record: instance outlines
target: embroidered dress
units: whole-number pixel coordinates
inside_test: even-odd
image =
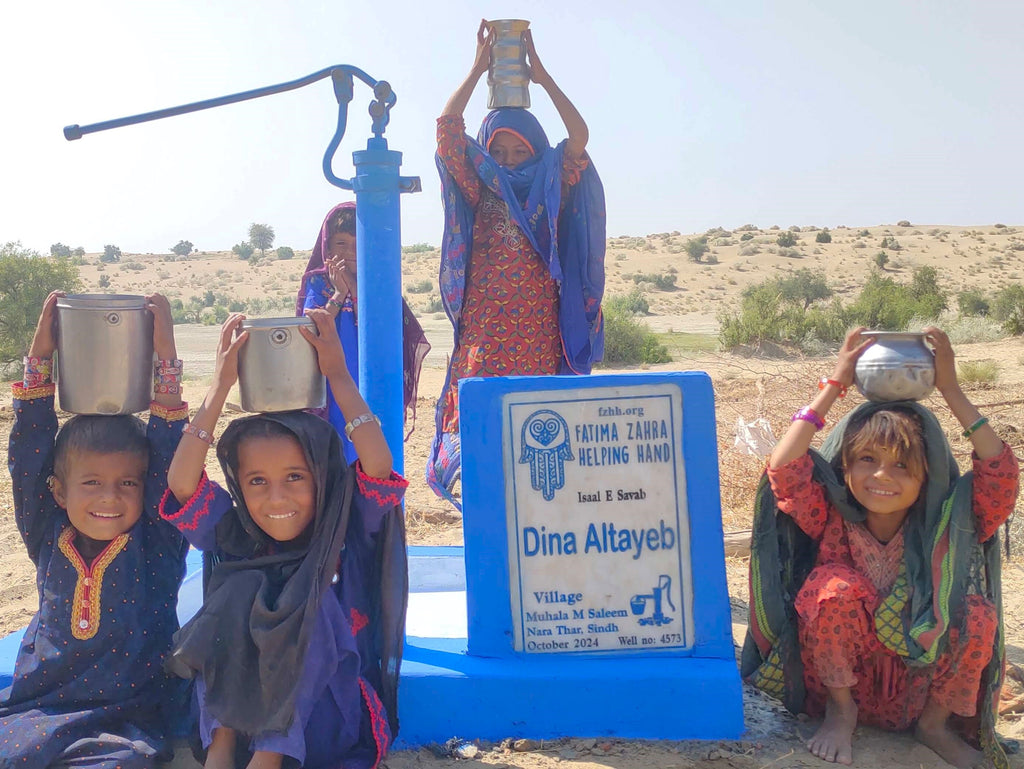
[[[148,428],[150,454],[144,493],[144,513],[132,529],[112,540],[91,563],[86,563],[75,548],[75,533],[64,510],[57,505],[45,482],[53,470],[54,441],[57,430],[52,384],[29,391],[16,384],[14,388],[15,423],[10,437],[9,462],[17,523],[31,559],[36,565],[40,605],[27,630],[17,658],[12,686],[0,693],[0,766],[39,769],[53,765],[87,766],[102,769],[150,767],[165,747],[166,723],[179,716],[184,693],[180,681],[163,673],[163,663],[178,625],[176,614],[177,591],[184,576],[188,544],[176,529],[159,519],[158,503],[166,487],[166,472],[187,419],[187,408],[165,410],[153,403]]]
[[[396,474],[381,480],[364,475],[357,461],[352,472],[356,475],[341,557],[333,556],[329,585],[314,606],[299,670],[282,670],[294,688],[294,702],[283,729],[241,730],[229,717],[219,718],[210,710],[208,682],[202,672],[196,672],[200,738],[205,749],[210,745],[214,728],[225,725],[246,733],[249,739],[239,738],[251,750],[277,752],[300,763],[306,769],[335,769],[339,766],[362,768],[375,767],[384,758],[393,736],[386,700],[392,698],[381,693],[386,679],[397,672],[397,661],[382,660],[380,636],[387,611],[377,601],[379,590],[373,583],[381,571],[383,529],[396,514],[408,482]],[[204,475],[194,495],[182,507],[169,491],[162,502],[161,514],[181,530],[193,546],[214,554],[218,559],[241,566],[245,563],[221,547],[225,521],[238,514],[230,494]],[[248,667],[249,678],[255,678],[275,662],[261,651]],[[291,636],[283,641],[289,647],[302,642]],[[281,601],[274,610],[283,613],[290,610]],[[268,562],[276,555],[272,549],[265,554]],[[233,673],[215,671],[218,675],[232,677]],[[277,550],[283,557],[286,552],[279,544]],[[260,681],[250,681],[258,690]],[[221,627],[213,632],[230,632]]]
[[[458,409],[458,383],[465,377],[587,373],[604,348],[599,309],[603,287],[604,225],[603,190],[587,156],[575,160],[563,154],[564,144],[552,150],[534,118],[525,111],[498,110],[487,117],[479,145],[466,137],[461,116],[442,116],[437,125],[437,161],[444,185],[446,232],[442,248],[441,287],[446,308],[455,328],[455,342],[446,382],[437,409],[435,442],[427,470],[428,483],[439,495],[450,498],[460,465]],[[517,129],[537,151],[535,157],[516,170],[500,169],[485,151],[487,130],[511,129],[498,123],[521,121]]]

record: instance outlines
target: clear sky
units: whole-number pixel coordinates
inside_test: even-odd
[[[330,0],[52,0],[5,4],[0,49],[0,242],[15,240],[45,253],[57,241],[93,252],[112,242],[127,252],[164,252],[183,238],[206,250],[227,249],[246,237],[251,221],[273,225],[279,245],[310,249],[326,209],[351,196],[324,181],[319,162],[334,129],[336,106],[329,80],[283,95],[65,141],[62,126],[96,122],[294,79],[333,64],[350,63],[392,83],[398,99],[385,137],[404,154],[402,174],[422,176],[424,192],[403,197],[403,243],[439,243],[442,226],[438,180],[433,159],[435,117],[470,68],[479,18],[529,18],[540,58],[590,125],[590,153],[606,187],[609,236],[754,225],[872,225],[906,219],[919,224],[1024,224],[1024,86],[1024,5],[1017,0],[866,0],[849,4],[827,0],[615,1],[603,0]],[[363,148],[370,132],[368,88],[357,84],[346,137],[334,169],[344,178],[353,175],[350,151]],[[532,87],[533,106],[554,143],[566,135],[544,92]],[[466,113],[474,135],[487,105],[483,79]]]

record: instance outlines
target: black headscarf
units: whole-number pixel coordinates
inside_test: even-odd
[[[213,566],[200,612],[175,635],[175,644],[168,666],[177,674],[187,678],[201,672],[206,689],[206,707],[224,725],[249,734],[288,730],[294,716],[297,685],[323,592],[329,589],[344,545],[354,488],[354,471],[346,465],[338,436],[332,425],[306,412],[255,415],[232,422],[219,441],[217,453],[236,507],[222,518],[216,528],[217,549],[226,556]],[[245,505],[237,477],[237,444],[262,421],[276,422],[294,436],[302,448],[315,480],[316,513],[311,534],[302,546],[274,551],[273,540],[256,525]]]

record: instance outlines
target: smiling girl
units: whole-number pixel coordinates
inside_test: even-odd
[[[222,328],[213,383],[170,466],[161,513],[196,546],[214,557],[201,611],[176,636],[171,665],[179,675],[196,678],[200,736],[207,768],[280,767],[287,758],[309,769],[376,766],[385,754],[394,732],[398,665],[403,634],[406,581],[403,519],[399,505],[407,482],[391,471],[392,457],[377,420],[368,410],[347,367],[333,319],[326,310],[307,310],[319,334],[299,329],[316,350],[321,370],[329,381],[359,459],[349,466],[337,431],[327,422],[305,411],[258,415],[232,421],[219,441],[217,452],[229,491],[209,480],[204,471],[205,457],[228,392],[237,379],[238,353],[248,334],[236,334],[244,317],[233,314]]]
[[[856,360],[874,340],[858,328],[847,334],[832,376],[822,380],[817,398],[794,415],[790,427],[771,454],[756,506],[751,564],[751,623],[743,655],[743,674],[756,685],[782,698],[789,709],[825,719],[807,743],[810,752],[829,762],[852,763],[852,734],[859,723],[894,730],[913,728],[915,737],[955,767],[1006,765],[994,733],[994,694],[998,693],[1002,661],[998,528],[1013,512],[1018,490],[1018,460],[960,388],[949,338],[934,326],[924,330],[935,356],[935,385],[973,447],[973,472],[961,477],[947,441],[933,413],[915,402],[863,403],[834,428],[818,454],[809,447],[832,405],[852,385]]]

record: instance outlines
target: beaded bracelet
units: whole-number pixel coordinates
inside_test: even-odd
[[[182,388],[179,382],[173,382],[169,383],[154,383],[154,387],[153,390],[155,394],[169,394],[180,395],[182,392]]]
[[[814,425],[816,430],[822,430],[825,423],[823,418],[819,415],[809,406],[799,409],[792,417],[790,421],[795,422],[799,420],[808,422]]]
[[[188,434],[206,443],[211,446],[213,446],[215,441],[214,436],[209,432],[190,423],[182,429],[183,434]]]
[[[837,380],[826,377],[822,377],[818,384],[818,389],[823,390],[827,385],[831,385],[835,387],[839,390],[838,398],[843,398],[847,393],[848,388]]]
[[[970,438],[976,431],[989,422],[988,417],[981,417],[962,432],[962,437],[966,438]]]
[[[183,361],[180,359],[158,359],[154,364],[154,373],[164,375],[181,375],[183,372]]]
[[[32,389],[49,384],[51,380],[52,372],[52,358],[48,358],[35,356],[25,356],[23,360],[24,366],[23,386],[28,389]]]

